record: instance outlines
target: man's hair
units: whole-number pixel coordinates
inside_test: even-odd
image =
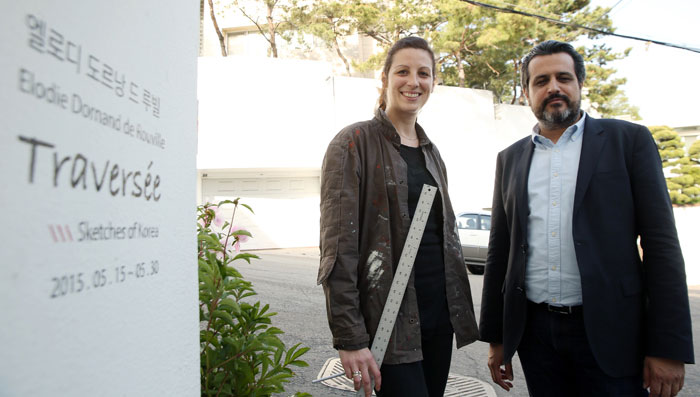
[[[530,78],[529,71],[529,65],[533,58],[542,55],[549,55],[557,53],[565,53],[571,56],[574,62],[574,70],[579,84],[583,84],[586,74],[584,62],[583,58],[570,44],[553,40],[549,40],[541,43],[536,46],[523,58],[521,68],[521,83],[523,90],[527,90]]]
[[[433,79],[435,79],[435,56],[433,51],[427,41],[417,36],[408,36],[410,37],[405,37],[397,41],[390,49],[387,54],[382,73],[383,77],[388,79],[389,71],[393,63],[393,56],[399,51],[406,48],[418,49],[426,51],[429,54],[432,61],[432,67],[431,71],[433,75]],[[383,82],[382,90],[380,94],[379,103],[379,108],[386,110],[386,84]]]

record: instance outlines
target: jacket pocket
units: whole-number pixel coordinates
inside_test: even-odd
[[[334,267],[336,260],[336,255],[332,255],[334,256],[329,256],[321,258],[317,280],[317,284],[322,284],[328,277],[332,271]]]

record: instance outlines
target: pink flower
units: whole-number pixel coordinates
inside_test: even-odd
[[[246,230],[240,227],[234,226],[231,229],[231,235],[229,236],[227,241],[226,237],[221,239],[221,245],[228,245],[223,248],[227,253],[231,253],[232,250],[236,252],[236,253],[240,253],[240,243],[244,243],[248,241],[250,237],[246,235],[233,235],[234,232],[242,230],[244,231]],[[223,254],[219,251],[216,256],[220,259],[223,259]]]
[[[216,206],[211,207],[211,208],[214,212],[215,216],[212,222],[215,226],[220,227],[224,224],[224,219],[220,207]]]
[[[233,245],[234,250],[238,253],[240,252],[240,243],[244,243],[248,241],[249,240],[249,236],[240,234],[242,235],[239,235],[235,236],[235,241]],[[232,233],[241,230],[246,231],[246,230],[242,228],[237,226],[233,226],[231,230]]]

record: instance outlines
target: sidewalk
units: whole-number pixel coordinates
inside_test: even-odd
[[[301,247],[285,248],[271,249],[249,250],[243,251],[258,255],[269,254],[274,255],[278,255],[298,257],[313,258],[318,259],[320,255],[319,247]]]

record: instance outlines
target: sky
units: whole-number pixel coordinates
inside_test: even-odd
[[[623,88],[631,104],[639,107],[642,125],[666,125],[673,127],[700,125],[700,53],[632,40],[608,36],[595,42],[603,42],[618,51],[632,46],[630,54],[624,59],[613,62],[612,66],[618,70],[616,76],[628,78]],[[615,33],[658,40],[700,49],[700,0],[592,0],[591,6],[614,7],[609,14],[616,29]]]

